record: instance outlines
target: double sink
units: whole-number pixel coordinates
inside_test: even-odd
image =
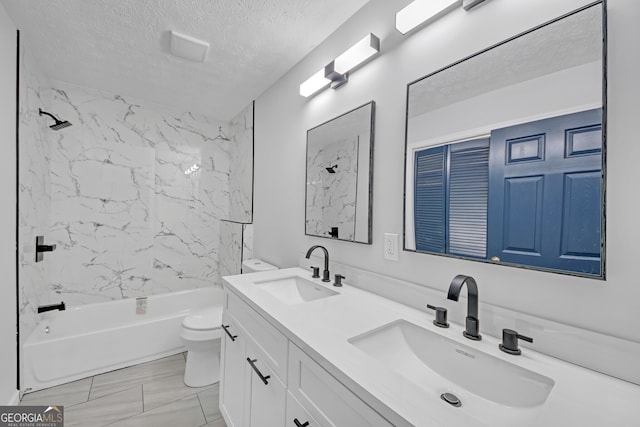
[[[380,364],[382,369],[389,369],[420,388],[424,393],[443,400],[443,404],[455,407],[465,407],[476,416],[497,421],[513,420],[530,413],[544,404],[555,384],[553,379],[481,350],[477,345],[466,345],[445,335],[454,331],[430,329],[415,324],[403,319],[399,319],[347,339],[349,343]],[[318,281],[312,281],[297,274],[283,278],[254,282],[255,286],[287,305],[307,303],[340,295],[335,289]]]

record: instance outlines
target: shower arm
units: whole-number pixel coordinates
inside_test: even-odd
[[[53,115],[52,114],[42,110],[43,109],[39,109],[39,116],[46,115],[52,118],[56,123],[60,123],[61,121]]]

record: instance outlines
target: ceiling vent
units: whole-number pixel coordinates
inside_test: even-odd
[[[205,62],[209,48],[209,43],[187,35],[182,34],[172,30],[170,33],[170,52],[175,56],[197,62]]]

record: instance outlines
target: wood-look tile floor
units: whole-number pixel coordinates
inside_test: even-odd
[[[184,385],[183,380],[185,364],[185,353],[142,364],[133,366],[24,395],[20,405],[64,405],[65,426],[98,427],[108,426],[119,427],[177,427],[226,427],[218,406],[219,383],[200,388],[191,388]]]

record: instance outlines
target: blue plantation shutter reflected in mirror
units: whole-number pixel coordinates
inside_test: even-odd
[[[415,168],[415,203],[415,232],[416,246],[418,250],[442,253],[446,253],[446,191],[445,178],[446,174],[445,163],[445,147],[438,147],[425,150],[416,153]]]
[[[488,178],[489,138],[470,141],[417,151],[415,157],[415,187],[414,191],[415,238],[417,250],[485,258],[486,253]]]
[[[450,145],[449,209],[449,253],[482,258],[486,258],[487,228],[487,211],[489,184],[489,138]]]

